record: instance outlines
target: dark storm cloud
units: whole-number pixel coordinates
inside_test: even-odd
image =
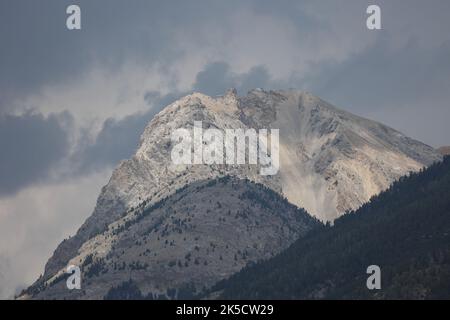
[[[109,69],[118,69],[124,62],[135,61],[144,66],[156,63],[162,68],[169,66],[179,57],[184,54],[175,43],[174,32],[182,30],[201,30],[201,26],[210,23],[226,26],[225,19],[234,13],[239,12],[246,8],[266,14],[275,14],[279,17],[299,21],[300,10],[286,10],[285,6],[294,5],[289,0],[280,3],[253,1],[243,3],[239,1],[165,1],[135,0],[125,1],[117,0],[101,1],[81,0],[74,2],[81,7],[82,30],[70,31],[66,29],[66,8],[74,1],[64,0],[28,1],[24,0],[2,0],[0,4],[0,37],[1,41],[0,62],[0,112],[10,112],[15,98],[38,92],[43,86],[64,82],[76,84],[86,72],[99,65]],[[306,15],[301,15],[302,26],[311,25]],[[201,38],[194,37],[201,44]]]
[[[236,86],[241,93],[244,94],[250,90],[256,88],[264,88],[277,89],[277,84],[271,77],[266,67],[262,66],[255,66],[250,69],[248,73],[242,74],[238,76],[238,82]]]
[[[0,115],[0,146],[1,150],[0,159],[0,197],[6,195],[13,194],[20,189],[39,180],[47,178],[51,168],[63,158],[66,154],[68,146],[68,138],[66,130],[61,125],[62,122],[71,122],[69,114],[51,115],[46,118],[39,114],[27,113],[19,116],[5,115]]]
[[[165,107],[190,92],[182,92],[163,95],[157,91],[150,91],[145,94],[144,99],[151,107],[145,112],[141,112],[131,115],[119,120],[111,118],[106,120],[103,124],[100,132],[92,144],[88,138],[89,130],[87,130],[85,139],[82,139],[75,154],[71,160],[75,163],[75,170],[74,174],[82,174],[101,169],[107,166],[116,165],[119,161],[130,158],[135,152],[139,143],[139,139],[145,127],[154,116]],[[262,66],[253,67],[247,73],[241,74],[232,73],[228,64],[224,62],[216,62],[207,65],[204,70],[197,74],[194,90],[214,96],[224,94],[228,88],[236,88],[241,94],[245,94],[248,90],[259,87],[266,87],[270,86],[270,77],[266,69]]]
[[[204,6],[215,12],[226,14],[227,10],[233,10],[233,3],[221,1],[154,1],[140,0],[122,1],[118,0],[100,1],[80,0],[75,2],[81,7],[82,30],[70,31],[66,29],[66,8],[74,1],[62,0],[30,1],[18,0],[2,0],[0,4],[0,37],[1,41],[0,62],[0,86],[2,94],[0,100],[0,110],[8,110],[8,101],[19,96],[38,90],[44,85],[65,81],[77,81],[80,75],[94,65],[102,64],[109,68],[119,68],[124,61],[136,60],[143,64],[149,64],[157,62],[162,65],[172,62],[180,53],[173,50],[173,30],[182,29],[184,25],[191,25],[210,19]]]
[[[335,105],[357,114],[380,121],[393,127],[412,137],[436,147],[449,144],[450,128],[444,119],[450,118],[450,51],[450,41],[442,44],[438,49],[425,48],[420,46],[413,40],[396,49],[389,48],[386,39],[381,39],[372,46],[340,63],[331,63],[318,65],[312,68],[315,72],[300,79],[292,79],[291,83],[296,83],[300,87],[306,88],[322,98],[331,102]]]
[[[73,153],[69,154],[70,143],[69,138],[73,119],[69,112],[58,114],[52,114],[46,117],[39,113],[28,112],[18,116],[5,114],[0,116],[0,147],[2,151],[0,158],[0,196],[12,195],[21,189],[37,182],[47,182],[50,178],[51,169],[58,165],[65,165],[67,171],[63,171],[57,179],[62,179],[69,176],[85,175],[104,168],[117,165],[119,161],[130,158],[136,150],[138,145],[140,136],[148,122],[163,108],[186,93],[162,95],[158,92],[150,92],[144,97],[151,106],[147,111],[134,114],[119,120],[110,118],[104,122],[101,129],[94,142],[90,141],[89,137],[90,128],[86,128]]]
[[[198,73],[196,77],[196,81],[193,87],[194,91],[198,91],[213,96],[223,94],[224,90],[233,86],[233,81],[229,66],[227,63],[221,62],[216,62],[206,66],[204,70]]]
[[[303,85],[307,86],[318,95],[357,111],[363,112],[368,109],[392,107],[401,103],[402,105],[414,102],[424,97],[432,97],[438,95],[448,96],[448,88],[450,88],[450,42],[442,44],[438,51],[420,47],[412,40],[403,47],[394,50],[390,49],[385,40],[382,39],[362,52],[352,56],[341,63],[323,64],[314,68],[314,73],[306,77],[307,81]]]
[[[248,7],[254,12],[288,21],[299,31],[299,36],[314,36],[314,31],[328,27],[326,21],[306,13],[304,7],[308,7],[310,12],[314,11],[314,7],[335,9],[347,6],[349,10],[337,10],[332,18],[340,23],[351,18],[364,27],[365,8],[369,1],[325,1],[315,4],[315,1],[272,1],[268,0],[243,2],[241,1],[158,1],[140,0],[122,1],[118,0],[100,1],[80,0],[75,2],[82,8],[82,31],[68,31],[65,26],[66,7],[74,2],[67,0],[27,1],[23,0],[2,0],[0,4],[0,37],[1,41],[0,62],[0,110],[7,110],[10,100],[34,90],[38,90],[42,85],[64,81],[77,81],[79,76],[94,65],[103,64],[110,68],[119,68],[124,61],[136,60],[144,64],[156,63],[170,65],[182,52],[176,52],[173,35],[174,31],[189,29],[202,24],[206,21],[216,21],[217,25],[221,25],[223,18]],[[444,12],[449,9],[449,1],[433,1],[427,2],[413,1],[392,3],[380,0],[387,32],[393,27],[389,20],[414,20],[423,12]],[[440,28],[439,33],[428,37],[439,39],[447,32],[448,28]],[[209,88],[199,75],[199,85],[216,93],[220,91]],[[227,71],[216,65],[216,70],[210,70],[213,77],[213,71],[220,75]],[[218,87],[226,87],[233,84],[225,82]],[[352,16],[346,17],[346,11],[352,12]],[[229,77],[222,80],[232,82]],[[412,16],[410,7],[415,8]],[[360,14],[353,17],[353,11]]]
[[[193,90],[213,96],[224,94],[227,89],[236,88],[241,95],[244,95],[248,91],[255,88],[268,88],[272,85],[271,78],[267,70],[264,66],[256,66],[250,69],[247,73],[237,74],[232,72],[230,65],[222,61],[208,64],[204,69],[197,74],[195,83],[193,86]]]
[[[88,173],[94,170],[98,170],[112,165],[116,165],[119,161],[129,158],[136,149],[139,140],[139,136],[142,132],[146,124],[152,115],[147,113],[128,116],[121,120],[116,120],[112,118],[108,119],[104,122],[101,130],[93,144],[87,139],[81,141],[79,147],[72,160],[76,166],[75,175]],[[86,135],[90,134],[87,131]]]
[[[96,170],[100,170],[108,166],[115,166],[119,161],[130,158],[135,152],[138,146],[140,136],[145,127],[156,114],[165,107],[187,93],[161,95],[159,91],[150,91],[144,97],[145,101],[152,106],[145,112],[141,112],[131,115],[119,120],[111,118],[107,119],[103,124],[101,130],[92,144],[88,138],[82,138],[74,155],[71,160],[74,164],[74,172],[71,173],[76,175],[89,173]],[[84,136],[89,136],[89,129]]]

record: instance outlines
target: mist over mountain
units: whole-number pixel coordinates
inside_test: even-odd
[[[94,211],[74,236],[62,242],[47,263],[42,277],[26,291],[26,297],[43,298],[102,298],[112,287],[134,278],[143,292],[175,297],[178,290],[187,286],[194,292],[238,271],[245,266],[278,253],[319,223],[297,208],[303,208],[313,217],[322,221],[333,221],[348,211],[355,210],[403,176],[441,160],[442,156],[432,148],[382,124],[343,111],[309,93],[293,90],[266,91],[257,89],[240,98],[233,89],[222,96],[212,97],[199,93],[194,93],[172,103],[155,116],[144,130],[137,151],[131,159],[121,162],[100,194]],[[170,157],[173,146],[171,135],[175,129],[193,127],[195,121],[201,121],[204,128],[231,129],[280,129],[280,170],[275,176],[263,176],[259,174],[259,165],[175,165]],[[65,287],[65,268],[70,263],[83,266],[86,290],[70,293]],[[195,252],[201,253],[197,261],[193,256]]]

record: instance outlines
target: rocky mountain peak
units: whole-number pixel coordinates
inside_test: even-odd
[[[256,88],[240,98],[233,89],[222,96],[212,97],[199,93],[193,93],[174,102],[165,108],[151,120],[142,134],[138,150],[134,156],[122,162],[114,171],[109,182],[102,190],[93,213],[73,237],[59,246],[47,264],[43,280],[56,273],[68,263],[89,240],[100,235],[128,212],[144,203],[149,206],[175,194],[178,190],[194,183],[229,176],[262,184],[322,221],[332,221],[347,211],[356,209],[375,195],[389,187],[391,183],[409,172],[418,170],[439,160],[443,157],[433,148],[405,136],[399,132],[381,124],[338,109],[310,93],[293,90],[266,91]],[[201,121],[204,128],[231,129],[279,129],[279,147],[280,169],[275,176],[260,176],[258,165],[231,165],[219,164],[175,165],[171,160],[172,143],[170,134],[178,128],[192,128],[195,121]]]

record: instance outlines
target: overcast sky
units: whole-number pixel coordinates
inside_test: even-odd
[[[74,233],[91,212],[100,189],[107,181],[112,169],[121,159],[128,158],[136,148],[140,133],[156,112],[177,98],[194,90],[213,95],[220,94],[235,86],[241,95],[251,88],[281,89],[296,88],[309,91],[343,109],[384,123],[434,147],[450,144],[450,31],[450,0],[421,1],[417,0],[377,1],[346,0],[284,1],[263,0],[247,1],[196,1],[192,0],[172,1],[117,0],[77,1],[53,0],[1,0],[0,6],[0,297],[6,297],[17,288],[33,281],[42,271],[45,262],[62,239]],[[366,6],[375,3],[381,7],[382,30],[371,31],[366,28]],[[70,31],[66,28],[66,7],[75,3],[81,7],[82,30]]]

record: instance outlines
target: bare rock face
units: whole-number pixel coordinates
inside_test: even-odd
[[[123,218],[124,212],[135,212],[131,209],[146,203],[147,207],[167,197],[175,194],[176,190],[197,182],[229,176],[260,183],[285,197],[293,204],[306,209],[311,215],[323,221],[332,221],[347,211],[356,209],[375,195],[384,190],[394,181],[411,171],[416,171],[442,159],[441,155],[431,147],[407,137],[395,130],[376,122],[362,118],[336,108],[324,101],[308,93],[297,91],[266,91],[259,89],[250,92],[244,97],[238,97],[233,89],[223,96],[214,98],[198,93],[187,96],[166,107],[149,123],[141,137],[139,148],[132,158],[121,163],[114,171],[108,184],[103,188],[92,216],[84,223],[75,236],[61,244],[47,264],[44,276],[37,283],[43,283],[62,270],[73,257],[78,256],[87,243],[93,246],[92,239],[105,234],[113,224]],[[280,168],[278,174],[271,176],[261,176],[256,165],[190,165],[181,167],[172,163],[170,155],[172,147],[171,134],[176,128],[191,128],[195,121],[202,121],[204,128],[233,129],[280,129]]]
[[[169,194],[184,184],[227,174],[245,177],[253,181],[260,182],[283,194],[293,203],[305,208],[311,214],[323,220],[333,220],[347,210],[356,209],[401,176],[440,160],[441,156],[433,148],[411,139],[394,130],[376,122],[361,118],[340,110],[310,94],[296,91],[272,91],[254,90],[244,97],[239,98],[233,90],[222,97],[213,98],[197,93],[190,95],[168,106],[153,119],[143,133],[139,147],[134,157],[121,163],[100,195],[94,214],[81,229],[91,235],[98,228],[113,221],[126,208],[135,206],[145,199]],[[212,127],[222,129],[233,128],[280,129],[281,162],[279,175],[271,177],[261,177],[256,167],[249,166],[217,166],[195,165],[181,169],[170,162],[171,134],[176,128],[191,128],[194,121],[202,121],[204,128]]]
[[[262,185],[228,176],[222,178],[192,183],[173,194],[151,205],[144,204],[132,210],[110,225],[108,229],[84,243],[75,256],[70,259],[69,264],[82,266],[82,290],[68,290],[66,286],[66,276],[63,269],[40,285],[30,288],[28,292],[36,299],[102,299],[112,287],[117,287],[132,278],[144,295],[152,297],[179,298],[188,292],[191,296],[240,270],[249,263],[269,258],[278,253],[319,223],[302,210],[291,204],[277,193]]]

